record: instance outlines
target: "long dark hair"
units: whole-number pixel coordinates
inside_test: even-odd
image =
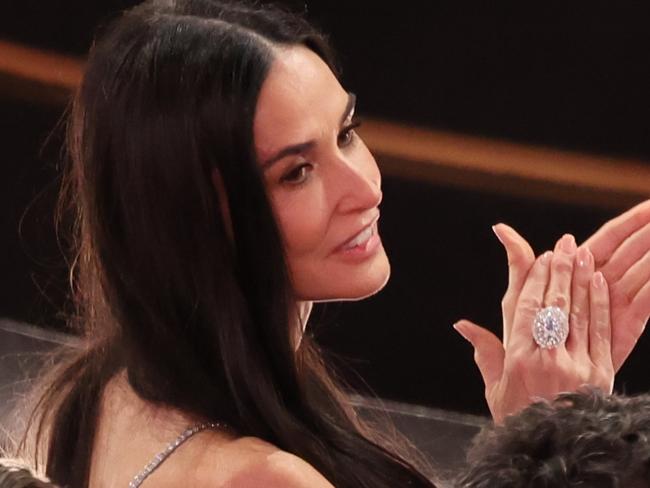
[[[253,119],[258,96],[274,56],[274,45],[305,45],[335,68],[326,40],[302,18],[278,8],[209,0],[151,0],[125,12],[105,29],[91,50],[82,82],[74,100],[68,126],[68,148],[71,162],[62,199],[75,214],[73,288],[77,312],[71,320],[86,344],[66,360],[40,401],[39,437],[46,440],[46,473],[56,484],[86,488],[102,389],[118,371],[125,370],[130,385],[140,397],[152,403],[177,409],[197,418],[225,422],[242,435],[259,437],[308,461],[337,487],[432,487],[432,482],[407,460],[381,441],[355,414],[313,340],[306,334],[296,352],[291,288],[280,234],[265,192],[253,148]],[[224,192],[217,191],[211,177],[216,168],[223,182]],[[229,223],[220,209],[229,208]]]

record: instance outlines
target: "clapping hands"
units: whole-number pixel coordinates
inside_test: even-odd
[[[551,398],[561,391],[572,391],[586,383],[611,392],[615,373],[630,353],[644,329],[650,313],[650,201],[646,201],[606,224],[580,247],[576,247],[573,237],[568,235],[559,240],[554,251],[543,254],[536,259],[530,245],[513,229],[503,224],[496,225],[494,230],[507,251],[509,271],[509,285],[502,302],[503,322],[503,340],[499,340],[493,333],[467,320],[460,320],[454,327],[474,346],[476,361],[486,386],[486,398],[495,421],[500,422],[506,415],[514,413],[538,398]],[[540,349],[532,338],[532,324],[536,314],[542,307],[556,305],[569,316],[570,332],[566,343],[555,349]]]

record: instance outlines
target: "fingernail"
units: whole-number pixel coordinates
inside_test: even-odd
[[[546,251],[540,258],[540,263],[544,265],[548,265],[551,260],[553,255],[553,252],[551,251]]]
[[[592,280],[594,287],[599,288],[603,288],[605,285],[605,280],[603,275],[601,271],[594,273]]]
[[[593,257],[591,253],[588,248],[584,247],[580,247],[577,252],[577,265],[580,267],[585,267],[591,264]]]
[[[492,230],[496,236],[500,243],[504,244],[504,242],[501,236],[497,227],[500,224],[496,224],[492,226]]]
[[[567,253],[571,253],[575,252],[576,248],[576,242],[574,236],[570,234],[565,234],[562,238],[560,242],[560,247],[563,251]]]
[[[453,324],[453,328],[467,341],[471,343],[468,338],[464,331],[463,332],[462,324],[461,322],[457,322]]]

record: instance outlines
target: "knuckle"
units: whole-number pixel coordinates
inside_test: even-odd
[[[588,321],[584,314],[582,314],[578,311],[572,311],[569,316],[570,328],[578,330],[584,330],[588,328]]]
[[[547,299],[548,305],[557,307],[561,309],[566,309],[569,302],[569,298],[566,294],[557,292],[549,295]]]
[[[563,257],[558,258],[553,260],[551,266],[554,273],[567,274],[571,274],[573,270],[573,261],[567,259]]]
[[[509,267],[520,268],[529,268],[533,263],[535,259],[532,259],[526,254],[522,252],[518,252],[511,256],[508,262]]]
[[[478,365],[480,365],[482,361],[482,357],[481,353],[478,349],[474,349],[474,353],[473,356],[474,362]]]
[[[591,275],[583,270],[577,269],[581,271],[577,271],[574,275],[573,282],[574,292],[580,294],[581,297],[585,297],[588,295]]]
[[[504,298],[501,302],[501,308],[503,316],[506,317],[513,313],[515,305],[515,303],[514,299],[510,298]]]
[[[592,296],[592,303],[594,308],[597,313],[602,313],[609,309],[609,297],[605,294],[603,295],[598,295]]]
[[[603,331],[609,328],[609,320],[605,317],[599,317],[594,320],[594,325],[596,329],[597,330],[602,332]],[[600,340],[602,340],[607,339],[599,334],[598,333],[597,338]]]
[[[518,307],[522,310],[528,312],[536,313],[538,309],[542,307],[541,299],[537,297],[531,296],[524,296],[519,299]]]

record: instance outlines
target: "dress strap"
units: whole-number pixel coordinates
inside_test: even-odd
[[[145,480],[154,471],[180,446],[189,439],[196,434],[207,429],[213,429],[222,428],[225,426],[221,423],[209,422],[197,424],[187,429],[181,434],[176,439],[166,446],[166,448],[160,452],[146,465],[142,471],[135,476],[129,484],[127,488],[138,488]]]

